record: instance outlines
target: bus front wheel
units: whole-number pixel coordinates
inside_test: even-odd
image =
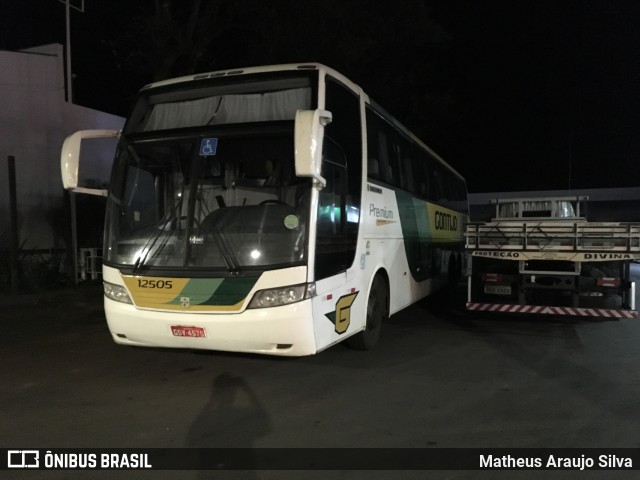
[[[366,325],[365,329],[346,340],[348,347],[358,350],[370,350],[374,348],[380,338],[382,322],[388,317],[387,312],[387,292],[386,283],[379,274],[374,279],[369,296],[367,304],[366,317]]]

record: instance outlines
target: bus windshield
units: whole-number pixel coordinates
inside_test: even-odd
[[[293,135],[295,110],[313,108],[311,77],[291,77],[226,85],[214,82],[187,88],[178,86],[142,93],[123,135],[114,166],[107,214],[105,263],[132,268],[133,272],[151,270],[209,270],[235,272],[272,269],[304,264],[306,260],[311,180],[295,176]]]
[[[181,138],[123,142],[120,147],[109,204],[107,227],[107,262],[139,268],[184,268],[225,269],[233,273],[240,270],[300,264],[305,261],[307,224],[309,213],[310,180],[295,177],[293,161],[293,124],[267,134],[247,134],[240,136],[227,136],[220,132],[217,137],[185,136]],[[215,140],[216,156],[202,156],[200,151]]]

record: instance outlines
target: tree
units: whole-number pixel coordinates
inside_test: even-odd
[[[459,116],[455,93],[450,77],[452,69],[449,46],[453,38],[434,19],[430,8],[424,0],[405,0],[391,4],[370,0],[356,0],[348,2],[341,0],[280,0],[273,2],[258,0],[147,0],[139,6],[114,42],[123,71],[135,72],[142,84],[171,77],[228,68],[281,63],[320,62],[337,69],[356,82],[404,123],[441,152],[455,144],[451,131]]]
[[[216,28],[224,1],[193,0],[155,0],[140,3],[122,32],[114,32],[113,45],[123,69],[133,71],[152,80],[160,80],[172,76],[193,73],[197,70],[200,60],[206,51],[222,33],[220,28]]]

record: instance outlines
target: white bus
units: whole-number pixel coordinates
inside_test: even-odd
[[[123,345],[217,350],[293,356],[314,354],[344,340],[357,349],[370,349],[377,343],[384,319],[455,279],[462,266],[463,234],[468,215],[465,179],[369,98],[361,88],[337,72],[319,63],[248,68],[195,75],[155,83],[142,88],[122,132],[88,130],[68,136],[61,155],[64,188],[86,193],[107,194],[77,186],[81,139],[104,136],[120,136],[108,193],[103,262],[104,304],[109,329],[115,342]]]

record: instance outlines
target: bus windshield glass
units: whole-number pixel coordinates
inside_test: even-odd
[[[263,270],[305,264],[307,256],[307,232],[311,180],[295,176],[293,135],[295,110],[313,108],[311,80],[308,76],[281,79],[194,87],[175,86],[143,94],[134,110],[121,141],[114,167],[107,214],[105,263],[131,267],[134,272],[148,270],[228,271]],[[265,93],[259,93],[261,83]],[[241,85],[250,93],[244,94]]]

